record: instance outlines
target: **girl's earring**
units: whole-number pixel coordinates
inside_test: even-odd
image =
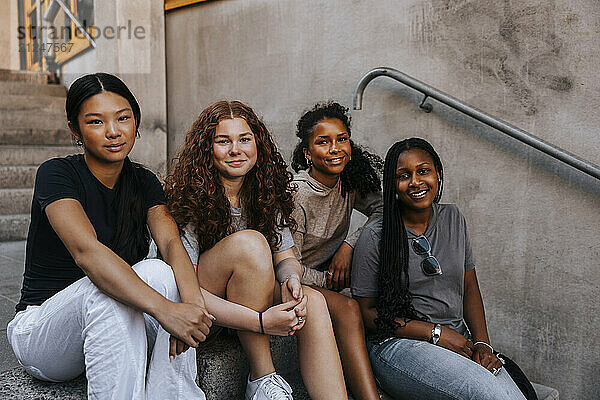
[[[398,200],[399,198],[398,193],[395,193],[395,199]]]
[[[83,144],[82,140],[80,139],[76,139],[76,141],[75,141],[77,146],[82,146]]]
[[[307,164],[308,166],[312,166],[312,162],[311,159],[307,158],[306,157]]]

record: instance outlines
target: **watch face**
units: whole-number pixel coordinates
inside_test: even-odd
[[[439,340],[441,332],[441,327],[439,324],[435,324],[433,329],[432,330],[432,335],[431,342],[436,345]]]

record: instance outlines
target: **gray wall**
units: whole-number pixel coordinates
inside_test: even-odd
[[[354,87],[363,74],[375,66],[392,66],[599,165],[600,55],[597,44],[600,39],[600,8],[595,0],[560,1],[423,0],[401,1],[232,0],[209,2],[168,12],[166,20],[169,156],[173,156],[190,124],[205,106],[220,98],[239,99],[256,108],[272,131],[287,160],[295,143],[294,126],[302,111],[321,99],[336,99],[350,106]],[[393,142],[412,135],[429,139],[440,153],[446,169],[444,202],[457,203],[468,220],[493,345],[514,357],[533,380],[560,389],[562,399],[590,399],[600,397],[600,381],[592,378],[600,366],[595,337],[600,330],[597,301],[600,297],[599,182],[437,104],[430,115],[418,110],[419,95],[387,78],[379,78],[366,89],[362,111],[353,112],[353,138],[383,156]]]
[[[20,68],[20,58],[18,36],[18,9],[17,2],[13,0],[0,0],[0,49],[2,49],[2,57],[0,57],[0,69],[19,70]]]
[[[137,140],[131,156],[134,160],[141,162],[160,175],[165,171],[167,155],[167,122],[166,85],[164,13],[163,0],[114,0],[109,2],[96,0],[94,6],[95,25],[101,28],[127,26],[130,20],[132,27],[142,26],[145,32],[142,39],[137,39],[132,33],[131,38],[124,30],[120,39],[108,39],[104,36],[98,37],[96,49],[91,49],[64,64],[61,69],[63,81],[67,87],[78,77],[86,73],[105,72],[116,74],[124,80],[139,102],[142,112],[142,119],[140,129],[141,138]]]

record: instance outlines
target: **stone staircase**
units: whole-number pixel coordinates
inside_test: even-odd
[[[56,79],[49,74],[16,71],[0,70],[0,241],[25,240],[29,224],[29,215],[36,169],[44,160],[78,152],[72,142],[70,133],[67,127],[64,107],[66,91],[62,85],[56,83]]]

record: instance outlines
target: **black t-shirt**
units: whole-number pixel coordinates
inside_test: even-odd
[[[29,305],[38,305],[77,280],[85,276],[84,272],[78,267],[69,252],[51,226],[45,213],[45,207],[57,200],[67,198],[78,200],[81,204],[95,230],[98,240],[109,248],[113,238],[117,221],[117,214],[114,205],[115,191],[103,185],[89,170],[82,154],[47,160],[37,170],[26,249],[25,269],[20,301],[16,307],[17,312],[23,310]],[[165,204],[165,200],[161,185],[156,176],[149,170],[142,168],[143,172],[142,186],[143,196],[147,209],[160,204]]]

